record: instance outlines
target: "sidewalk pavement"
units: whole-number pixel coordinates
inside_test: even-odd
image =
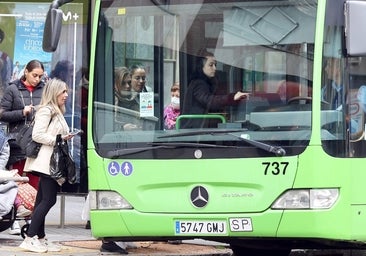
[[[49,240],[58,242],[63,245],[63,250],[59,253],[48,253],[45,255],[66,255],[70,256],[75,255],[79,256],[83,255],[87,256],[92,255],[110,255],[114,253],[101,253],[99,250],[102,242],[93,237],[90,230],[85,228],[86,221],[81,219],[82,211],[85,201],[85,197],[69,196],[65,197],[65,210],[64,223],[61,223],[61,205],[62,203],[61,196],[58,196],[56,205],[53,206],[46,218],[46,233]],[[129,255],[173,256],[201,255],[228,256],[232,254],[231,250],[227,249],[227,245],[198,239],[194,240],[184,241],[184,244],[178,245],[159,243],[146,242],[136,243],[137,250],[129,251]],[[12,256],[35,255],[35,253],[25,252],[17,246],[23,241],[22,236],[10,235],[7,230],[0,233],[0,256]],[[20,225],[22,226],[26,223],[20,220]],[[192,249],[187,253],[187,246]],[[145,253],[139,248],[146,248]],[[195,246],[201,246],[196,249]]]

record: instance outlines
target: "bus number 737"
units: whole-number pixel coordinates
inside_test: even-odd
[[[280,174],[284,175],[286,174],[286,170],[289,164],[289,162],[262,162],[262,165],[265,166],[264,173],[264,175],[272,174],[275,175],[280,175]]]

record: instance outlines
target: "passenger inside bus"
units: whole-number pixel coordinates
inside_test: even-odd
[[[176,127],[176,120],[177,118],[180,114],[180,89],[179,82],[176,82],[172,85],[171,90],[171,102],[165,107],[164,112],[164,129],[175,129]]]
[[[131,97],[131,78],[129,70],[127,67],[120,67],[115,70],[115,76],[114,95],[115,105],[121,107],[127,108],[131,108],[133,103]]]
[[[130,70],[131,80],[131,98],[132,104],[130,108],[131,109],[137,111],[141,110],[140,109],[140,93],[143,92],[147,92],[146,83],[146,72],[145,67],[139,64],[136,64],[131,66]]]
[[[217,86],[218,82],[216,76],[216,67],[217,63],[215,57],[212,53],[205,51],[201,51],[198,56],[198,60],[195,71],[192,75],[186,92],[184,98],[184,102],[182,111],[182,115],[203,115],[215,112],[220,112],[225,106],[232,105],[237,105],[241,100],[249,97],[249,93],[240,92],[232,93],[225,95],[216,95]],[[210,122],[209,119],[191,118],[181,118],[181,128],[191,128],[214,127]]]
[[[330,108],[336,110],[341,110],[342,108],[343,98],[342,94],[343,90],[343,83],[341,73],[341,69],[340,58],[335,58],[331,57],[326,60],[325,72],[327,76],[325,80],[326,80],[326,84],[322,87],[322,100],[330,104]]]
[[[141,65],[133,65],[130,69],[123,67],[116,68],[114,72],[113,103],[110,110],[113,115],[113,129],[116,131],[145,130],[154,130],[158,120],[160,119],[154,116],[153,105],[153,93],[151,89],[148,90],[146,84],[146,73],[145,68]],[[140,99],[141,93],[145,94]]]
[[[343,110],[343,106],[345,106],[346,101],[344,93],[344,85],[342,75],[342,67],[341,58],[330,57],[326,59],[326,65],[324,69],[326,76],[324,79],[326,84],[322,87],[321,97],[323,102],[325,102],[329,109],[341,111]],[[351,138],[356,138],[360,137],[359,127],[359,122],[364,122],[363,118],[356,118],[352,116],[349,116],[349,125],[346,126],[350,128]],[[335,128],[331,129],[330,130],[328,126],[328,130],[335,131]],[[350,102],[352,97],[349,97]],[[329,125],[334,125],[333,123]],[[352,105],[352,102],[349,104]]]
[[[114,103],[116,107],[131,109],[135,106],[136,102],[134,98],[132,98],[131,89],[131,78],[129,69],[126,67],[120,67],[115,70],[115,74],[114,97]],[[122,113],[116,109],[115,114],[115,120],[118,124],[123,130],[135,130],[138,126],[132,122],[127,114]]]

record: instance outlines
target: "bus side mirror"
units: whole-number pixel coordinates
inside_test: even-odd
[[[72,0],[53,0],[53,1],[47,14],[45,24],[44,30],[42,47],[45,52],[54,52],[57,48],[57,47],[60,37],[62,25],[63,13],[59,8],[60,7],[65,4],[74,1]]]
[[[365,35],[366,19],[365,12],[366,14],[366,2],[362,1],[352,1],[348,0],[350,1],[346,1],[344,8],[345,22],[345,38],[347,53],[350,56],[366,56],[366,39]]]
[[[50,8],[47,14],[44,30],[42,47],[45,52],[54,52],[57,48],[61,32],[62,21],[62,17],[63,15],[62,10],[53,8]]]

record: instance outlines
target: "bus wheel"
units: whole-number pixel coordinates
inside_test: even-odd
[[[265,249],[257,249],[249,248],[238,246],[231,246],[230,248],[232,249],[233,253],[233,255],[231,256],[270,256],[289,256],[291,252],[291,249],[272,249],[272,248],[267,250]]]

